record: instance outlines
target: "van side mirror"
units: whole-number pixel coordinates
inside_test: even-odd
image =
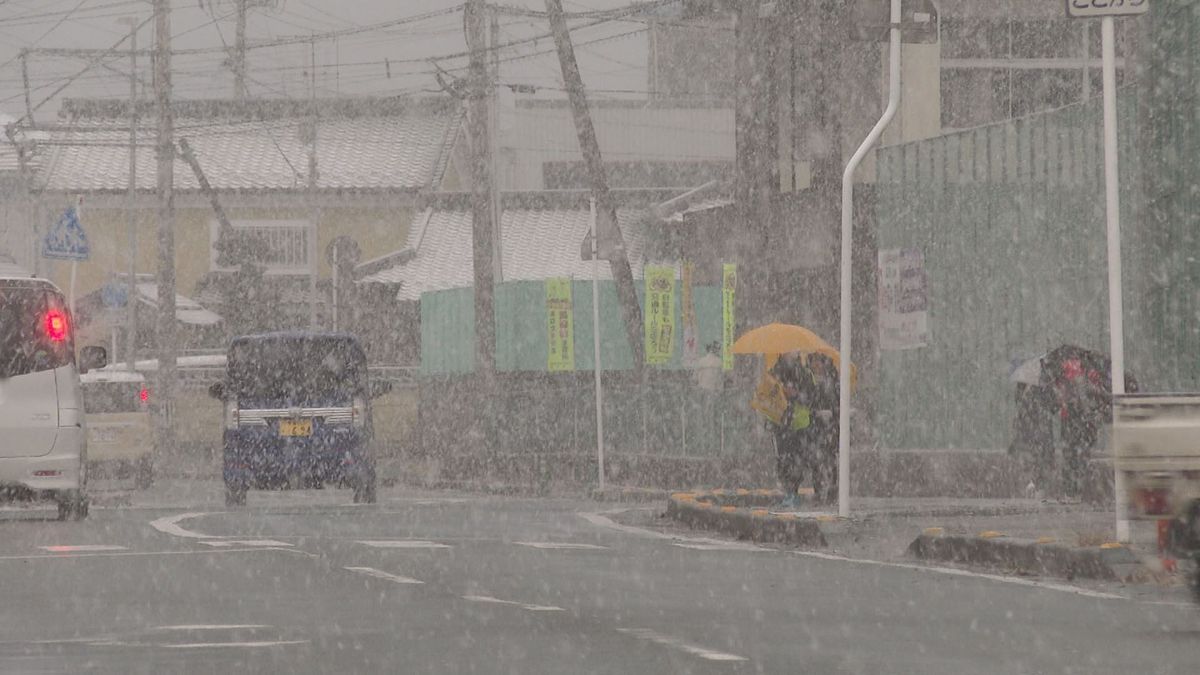
[[[79,370],[81,374],[86,373],[91,370],[103,368],[108,365],[108,357],[106,349],[101,346],[86,346],[81,348],[79,362]]]
[[[223,382],[217,382],[209,386],[208,390],[209,396],[215,399],[224,400],[225,396],[225,386]]]
[[[393,388],[391,381],[379,380],[372,380],[369,384],[369,394],[372,399],[385,395],[391,392]]]

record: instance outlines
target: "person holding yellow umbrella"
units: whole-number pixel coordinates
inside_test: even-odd
[[[813,332],[803,327],[785,324],[769,324],[743,334],[733,345],[733,353],[765,355],[765,367],[751,402],[751,407],[764,417],[773,434],[776,452],[778,478],[785,492],[783,507],[792,508],[798,504],[797,493],[806,471],[810,475],[817,500],[829,500],[837,491],[836,450],[838,441],[836,424],[838,393],[836,369],[840,367],[840,356],[836,350]]]

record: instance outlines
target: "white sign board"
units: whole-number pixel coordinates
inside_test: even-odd
[[[1149,0],[1066,0],[1068,18],[1093,18],[1109,16],[1117,16],[1138,15],[1146,13],[1149,8]]]
[[[881,350],[901,350],[921,348],[927,345],[929,340],[928,317],[928,292],[922,252],[918,249],[880,249],[879,254],[878,283],[879,299],[879,345]]]

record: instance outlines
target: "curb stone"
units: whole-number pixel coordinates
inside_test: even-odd
[[[743,492],[726,490],[710,492],[682,492],[671,494],[667,504],[667,516],[696,529],[704,529],[731,535],[739,539],[765,543],[782,543],[805,547],[826,547],[827,543],[821,529],[821,523],[817,517],[799,517],[794,514],[773,514],[757,505],[772,492],[773,503],[782,495],[778,491],[768,490]],[[746,498],[741,505],[734,504],[739,497]]]
[[[1049,538],[1029,539],[1009,537],[999,532],[983,532],[977,535],[946,534],[939,528],[929,528],[908,546],[908,554],[922,560],[932,560],[998,568],[1067,579],[1084,578],[1114,581],[1129,581],[1142,567],[1141,560],[1127,547],[1115,543],[1092,547],[1068,546]]]

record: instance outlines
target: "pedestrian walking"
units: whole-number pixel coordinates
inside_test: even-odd
[[[814,394],[812,406],[814,411],[811,444],[806,453],[816,502],[828,504],[836,500],[838,489],[837,456],[839,443],[840,382],[835,364],[828,355],[819,352],[808,355],[808,364],[814,380]]]
[[[765,417],[772,433],[776,455],[776,470],[778,479],[785,496],[780,508],[796,508],[799,504],[798,491],[804,479],[806,463],[805,454],[812,444],[812,403],[816,395],[814,379],[801,353],[795,352],[779,356],[773,367],[764,372],[751,404],[753,408]]]

